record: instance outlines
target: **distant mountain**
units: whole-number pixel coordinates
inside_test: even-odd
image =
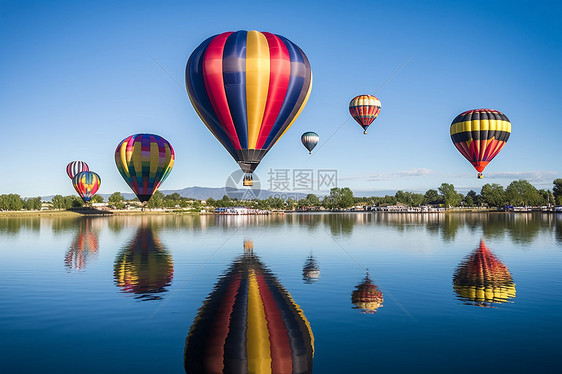
[[[241,200],[247,200],[255,198],[265,199],[271,196],[277,196],[284,199],[288,198],[299,199],[306,198],[307,193],[284,192],[252,189],[239,189],[227,187],[221,187],[219,188],[195,186],[177,190],[160,190],[165,195],[176,193],[183,197],[199,200],[205,200],[212,198],[217,200],[222,198],[224,195]],[[121,195],[127,200],[135,198],[135,194],[121,192]],[[50,195],[48,196],[42,196],[42,201],[51,201],[54,195]],[[111,194],[98,194],[102,196],[106,202]]]

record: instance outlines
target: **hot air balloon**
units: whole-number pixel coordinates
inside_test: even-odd
[[[81,161],[72,161],[67,165],[66,170],[67,175],[72,179],[75,175],[83,171],[89,171],[89,167],[88,166],[85,162]]]
[[[486,307],[490,307],[494,304],[503,303],[515,297],[516,292],[514,283],[511,275],[508,269],[486,246],[483,240],[482,240],[478,249],[460,263],[453,276],[453,287],[459,298],[469,304]]]
[[[65,267],[69,270],[84,270],[88,262],[93,259],[97,258],[99,247],[97,233],[92,230],[92,220],[89,218],[83,218],[79,224],[79,231],[73,240],[65,256]]]
[[[311,255],[307,258],[307,259],[304,266],[303,267],[302,276],[303,274],[303,280],[308,284],[315,282],[319,279],[320,275],[320,272],[318,264],[315,258]]]
[[[351,115],[355,120],[364,130],[364,134],[367,134],[367,129],[372,122],[376,119],[380,112],[381,108],[381,102],[375,96],[369,95],[359,95],[352,99],[349,105],[349,110]]]
[[[378,308],[382,306],[384,300],[382,292],[378,288],[372,281],[369,276],[369,273],[367,273],[363,282],[357,285],[352,293],[351,301],[355,305],[354,309],[355,308],[361,309],[361,313],[370,314],[374,314]]]
[[[301,137],[301,141],[302,143],[309,152],[309,155],[311,152],[319,142],[319,137],[317,133],[313,132],[305,132]]]
[[[160,136],[151,134],[136,134],[126,138],[119,143],[115,152],[115,161],[118,169],[123,178],[137,196],[142,203],[148,201],[161,184],[167,177],[171,171],[175,160],[175,154],[173,149],[169,142]]]
[[[87,207],[91,199],[97,192],[101,184],[101,179],[97,173],[89,171],[84,171],[75,175],[72,180],[74,188],[86,204]]]
[[[145,222],[142,223],[133,239],[126,245],[116,259],[114,266],[114,277],[116,285],[121,288],[122,292],[135,294],[137,299],[144,300],[158,300],[162,298],[159,294],[166,292],[172,281],[173,275],[173,261],[171,255],[163,246],[158,238],[154,228]]]
[[[482,173],[484,169],[488,164],[501,150],[509,139],[511,131],[511,124],[506,115],[496,110],[488,109],[476,109],[464,112],[458,115],[453,121],[450,128],[450,133],[452,141],[461,154],[473,165],[478,172],[478,178],[482,178]]]
[[[186,88],[192,104],[201,119],[216,138],[237,162],[244,173],[244,186],[253,186],[252,174],[261,160],[271,148],[289,128],[303,109],[308,99],[312,84],[312,76],[309,62],[306,56],[298,46],[284,37],[265,32],[251,31],[224,32],[209,38],[196,48],[189,58],[186,68]]]
[[[184,365],[186,373],[312,373],[312,362],[314,350],[314,339],[310,325],[303,312],[276,278],[250,249],[241,258],[237,259],[215,286],[198,313],[186,339],[184,355]]]

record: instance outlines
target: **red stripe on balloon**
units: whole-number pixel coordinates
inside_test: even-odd
[[[213,323],[210,327],[208,333],[208,339],[205,344],[205,370],[212,373],[221,373],[224,369],[224,349],[227,337],[230,332],[231,315],[233,310],[241,280],[240,274],[236,274],[232,279],[231,283],[225,293],[221,303],[213,320]]]
[[[292,359],[291,348],[287,329],[284,323],[278,306],[264,278],[263,274],[256,274],[256,279],[258,284],[260,295],[262,300],[269,333],[271,356],[272,361],[271,365],[272,373],[292,373]]]
[[[265,143],[272,129],[279,114],[287,93],[291,69],[291,65],[289,53],[285,44],[276,36],[270,33],[262,32],[266,38],[268,43],[270,56],[270,77],[267,101],[261,126],[256,145],[256,149],[263,149]]]
[[[226,41],[228,37],[233,32],[227,32],[217,36],[210,42],[205,51],[203,58],[203,74],[205,85],[209,99],[217,117],[235,149],[239,150],[241,147],[230,111],[224,85],[223,72],[223,54]]]

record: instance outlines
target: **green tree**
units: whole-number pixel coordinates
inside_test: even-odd
[[[424,202],[424,195],[423,195],[420,193],[413,193],[412,192],[411,197],[412,206],[419,206],[423,204]]]
[[[507,200],[513,205],[518,206],[525,206],[529,205],[534,206],[541,205],[543,199],[538,191],[532,184],[525,180],[517,180],[519,181],[514,181],[507,187],[505,191]]]
[[[27,210],[41,210],[42,205],[41,198],[42,197],[38,197],[34,198],[28,198],[24,199],[23,204],[23,208]]]
[[[180,206],[183,199],[179,194],[180,193],[173,193],[171,194],[165,195],[163,199],[164,206],[168,208],[173,208],[179,205]]]
[[[450,207],[455,207],[459,205],[463,199],[463,196],[457,192],[452,184],[442,183],[442,185],[438,188],[444,202],[445,206]]]
[[[286,201],[287,208],[290,210],[294,210],[296,208],[297,204],[296,200],[292,198],[288,198]]]
[[[379,204],[386,204],[395,205],[397,202],[396,196],[386,195],[380,200]]]
[[[554,186],[552,191],[555,199],[555,204],[560,205],[562,205],[562,178],[558,178],[553,181]]]
[[[506,201],[506,197],[505,192],[503,186],[493,183],[495,184],[487,184],[483,185],[481,190],[481,194],[480,194],[482,198],[484,203],[491,207],[501,207],[505,206]]]
[[[330,190],[330,195],[324,199],[327,208],[332,209],[343,209],[351,207],[354,203],[353,193],[348,187],[342,188],[335,187]]]
[[[52,204],[54,209],[66,209],[65,204],[65,200],[63,196],[61,195],[55,195],[52,199]]]
[[[151,209],[158,208],[163,208],[164,206],[164,195],[161,191],[157,190],[153,194],[150,199],[147,203],[147,207]]]
[[[440,199],[438,191],[434,189],[430,189],[424,193],[424,203],[427,204],[436,204],[440,203]]]
[[[402,191],[403,190],[398,190],[395,195],[397,201],[407,206],[411,206],[411,200],[410,193]]]
[[[306,198],[307,201],[309,206],[320,206],[321,204],[320,199],[314,194],[308,194]]]
[[[109,196],[108,201],[109,204],[117,209],[123,209],[125,205],[124,202],[124,198],[121,194],[120,192],[114,192],[113,194]]]
[[[104,198],[100,195],[94,195],[90,201],[90,203],[102,203],[104,200]]]

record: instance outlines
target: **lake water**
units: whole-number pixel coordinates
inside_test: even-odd
[[[425,214],[344,213],[340,214],[294,214],[263,216],[194,216],[182,215],[63,218],[52,217],[0,218],[0,354],[3,373],[167,373],[227,371],[345,373],[426,373],[558,372],[562,340],[562,215],[511,213],[469,214]]]

